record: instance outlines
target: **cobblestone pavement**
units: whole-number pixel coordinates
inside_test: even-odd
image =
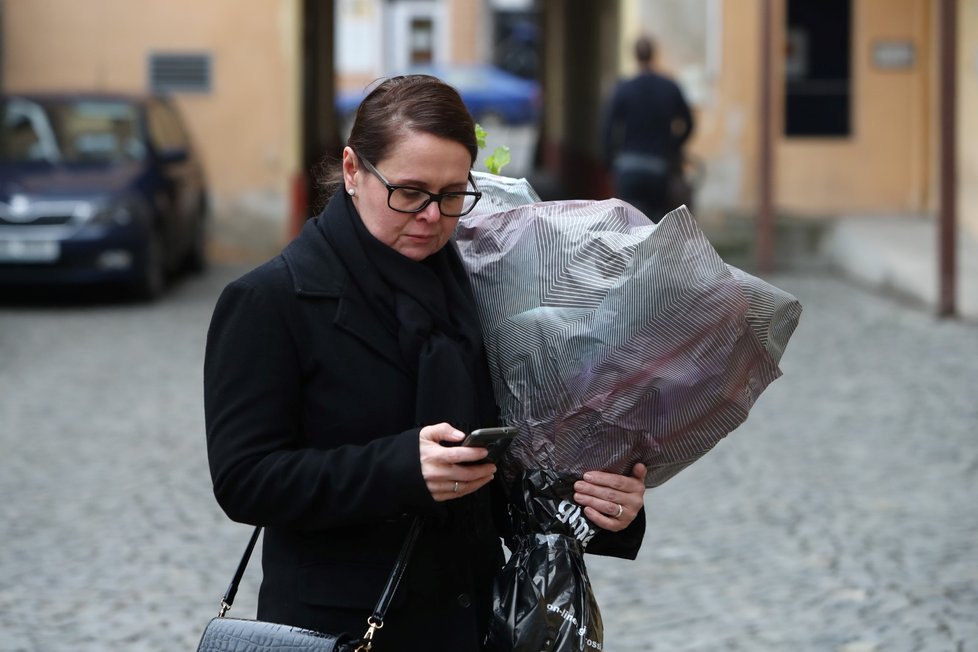
[[[806,310],[782,363],[785,374],[762,395],[748,422],[698,462],[647,496],[649,530],[636,562],[588,557],[589,570],[605,621],[606,651],[978,651],[978,361],[978,325],[945,321],[822,275],[797,274],[771,279],[800,298]],[[205,330],[218,290],[242,268],[218,267],[202,278],[185,281],[154,306],[95,301],[58,305],[0,302],[0,650],[6,652],[166,651],[195,649],[201,629],[214,613],[250,528],[228,522],[212,499],[205,460],[201,396],[201,367]],[[253,565],[232,614],[253,617],[259,566]]]

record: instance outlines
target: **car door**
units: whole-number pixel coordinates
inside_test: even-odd
[[[172,266],[185,253],[193,239],[202,202],[202,189],[201,172],[194,156],[188,135],[172,106],[160,100],[153,100],[147,106],[147,124],[160,182],[155,196],[152,200],[161,221],[160,229],[168,262]]]

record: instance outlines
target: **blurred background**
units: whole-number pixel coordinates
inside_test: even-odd
[[[431,70],[455,85],[488,135],[488,147],[509,146],[513,158],[502,174],[527,178],[543,199],[606,199],[613,190],[601,153],[601,112],[617,82],[636,73],[632,44],[643,33],[658,41],[657,67],[680,83],[697,123],[684,153],[694,215],[723,258],[797,295],[806,309],[782,363],[785,372],[728,442],[648,497],[650,526],[640,559],[630,565],[588,560],[605,619],[609,650],[833,650],[973,650],[978,636],[978,513],[973,506],[978,479],[978,243],[978,0],[0,0],[0,497],[0,651],[193,649],[247,538],[248,527],[230,522],[213,501],[204,448],[201,367],[208,320],[223,285],[281,249],[321,205],[315,172],[324,157],[339,156],[352,112],[371,81],[408,70]],[[147,303],[73,290],[102,281],[123,282]],[[234,615],[253,618],[258,569],[252,569]]]
[[[339,153],[355,102],[373,79],[422,66],[433,66],[462,90],[475,116],[489,131],[490,145],[507,144],[513,153],[506,175],[529,177],[544,199],[609,197],[611,183],[599,156],[601,110],[616,81],[636,72],[631,47],[639,33],[651,34],[659,44],[658,67],[678,80],[694,111],[697,125],[686,152],[697,217],[706,224],[752,221],[767,203],[776,218],[818,220],[860,217],[936,219],[942,182],[953,176],[940,167],[941,98],[947,94],[941,66],[949,67],[955,79],[955,224],[974,236],[978,225],[978,1],[954,0],[957,46],[943,65],[939,0],[615,0],[207,0],[5,0],[0,3],[0,87],[5,92],[86,91],[166,94],[179,109],[205,168],[212,251],[275,253],[319,206],[312,171],[324,155]]]

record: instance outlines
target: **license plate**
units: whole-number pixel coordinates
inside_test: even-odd
[[[0,240],[0,262],[44,263],[57,261],[60,254],[60,243],[55,241],[7,240]]]

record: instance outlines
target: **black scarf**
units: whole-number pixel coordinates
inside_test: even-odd
[[[321,231],[334,245],[339,257],[381,321],[398,340],[405,365],[417,381],[415,419],[416,425],[429,425],[445,421],[465,432],[496,424],[497,414],[483,348],[481,330],[472,291],[458,254],[450,244],[420,262],[409,259],[373,237],[365,227],[350,199],[338,192],[329,203],[319,221]]]
[[[474,297],[459,256],[451,243],[421,262],[411,260],[374,238],[365,227],[350,198],[344,193],[336,193],[317,222],[320,230],[332,246],[380,321],[399,343],[404,365],[416,383],[415,424],[405,424],[406,428],[446,422],[465,432],[480,427],[497,425],[498,413],[493,394]],[[414,554],[425,568],[440,568],[438,582],[445,587],[470,586],[476,602],[473,625],[483,634],[491,608],[490,579],[502,557],[495,525],[489,486],[455,500],[435,504],[429,509],[422,537],[430,545],[419,545]],[[468,551],[448,565],[444,556],[450,551]]]

